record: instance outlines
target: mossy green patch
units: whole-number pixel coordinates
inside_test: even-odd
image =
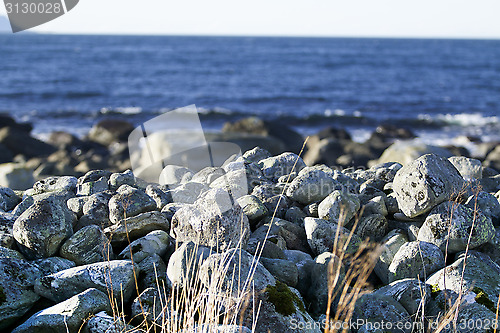
[[[494,303],[489,299],[488,294],[486,294],[484,290],[478,287],[475,287],[471,290],[476,294],[475,301],[478,303],[484,306],[494,313],[496,313],[496,307]]]
[[[277,312],[285,316],[288,316],[296,312],[297,306],[300,311],[305,312],[305,308],[302,301],[296,294],[291,291],[287,285],[277,280],[275,286],[268,285],[265,291],[267,295],[268,301],[273,304]]]
[[[440,292],[440,288],[439,288],[438,284],[434,284],[436,285],[431,285],[431,296],[435,297],[436,296],[438,295],[436,294]]]

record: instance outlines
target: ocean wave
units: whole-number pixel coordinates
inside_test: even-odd
[[[467,126],[478,126],[495,125],[500,123],[500,118],[496,116],[486,116],[479,113],[462,113],[458,114],[436,114],[438,115],[419,114],[417,119],[428,122],[440,123],[443,125]]]

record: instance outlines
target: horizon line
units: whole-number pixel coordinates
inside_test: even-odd
[[[486,36],[423,36],[401,35],[388,36],[386,35],[316,35],[270,34],[211,34],[171,33],[136,33],[130,32],[118,33],[106,32],[102,33],[70,32],[61,32],[39,31],[28,30],[27,32],[40,35],[53,35],[76,36],[123,36],[138,37],[142,36],[147,37],[196,37],[235,38],[239,37],[244,38],[307,38],[330,39],[406,39],[429,40],[486,40],[495,41],[500,40],[500,37]],[[0,33],[9,33],[14,34],[8,31],[0,31]]]

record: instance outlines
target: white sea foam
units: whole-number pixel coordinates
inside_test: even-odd
[[[466,126],[482,126],[494,124],[498,124],[500,122],[500,118],[496,116],[485,116],[480,113],[461,113],[459,114],[437,114],[439,115],[419,114],[418,119],[422,120],[433,121],[437,120],[451,125]]]

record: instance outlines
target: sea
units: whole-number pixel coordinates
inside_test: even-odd
[[[143,36],[90,36],[84,35],[0,34],[0,112],[10,114],[19,121],[32,122],[35,134],[41,137],[53,131],[63,130],[83,137],[94,123],[104,118],[125,118],[137,125],[173,109],[194,104],[198,107],[204,129],[211,131],[220,130],[225,122],[252,116],[278,121],[295,129],[306,136],[328,126],[347,129],[356,141],[363,142],[378,125],[388,123],[411,129],[424,141],[436,144],[448,144],[468,135],[487,141],[500,141],[500,40],[329,38]]]

